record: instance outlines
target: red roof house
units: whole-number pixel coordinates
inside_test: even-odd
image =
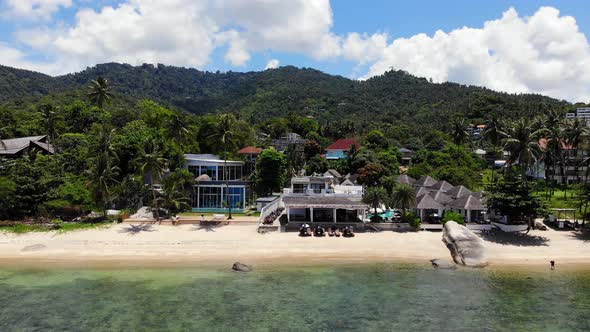
[[[354,139],[339,139],[332,144],[326,148],[326,159],[344,159],[348,157],[346,153],[350,150],[351,146],[355,146],[357,150],[362,146]]]
[[[248,146],[239,150],[238,153],[241,154],[257,155],[261,153],[263,149],[252,146]]]

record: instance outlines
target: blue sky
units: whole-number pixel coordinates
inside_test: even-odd
[[[0,64],[35,70],[54,75],[77,71],[100,62],[161,63],[209,70],[236,71],[262,70],[285,65],[316,68],[329,73],[362,80],[392,68],[405,70],[416,75],[431,78],[436,82],[453,81],[484,86],[508,92],[534,92],[574,101],[588,102],[590,98],[590,47],[586,37],[590,31],[590,13],[587,2],[581,0],[559,1],[448,1],[269,0],[265,1],[247,0],[170,0],[157,2],[148,0],[0,0]]]

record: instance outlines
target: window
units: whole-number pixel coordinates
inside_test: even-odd
[[[303,184],[293,184],[293,193],[305,193],[307,189],[307,185]]]
[[[198,208],[222,208],[221,191],[222,187],[198,187],[199,192],[198,193],[198,199],[199,201]]]
[[[318,194],[322,192],[325,188],[325,184],[323,183],[314,183],[310,184],[310,189],[313,189],[314,193]]]
[[[231,207],[234,208],[243,208],[245,193],[244,194],[245,188],[241,187],[230,187],[228,188],[227,189],[229,193],[229,195],[228,196],[225,192],[226,188],[222,188],[224,189],[224,194],[223,199],[224,203],[227,199],[227,204],[224,204],[224,207],[231,203]]]

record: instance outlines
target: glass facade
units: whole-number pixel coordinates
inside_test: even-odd
[[[242,179],[243,175],[243,166],[227,166],[227,170],[225,166],[207,166],[189,165],[187,169],[197,177],[203,174],[207,175],[213,180],[225,181],[227,176],[227,180],[231,181],[238,180]]]
[[[238,187],[229,187],[227,192],[225,186],[208,186],[199,186],[195,187],[192,207],[196,209],[226,209],[231,201],[231,208],[239,209],[244,208],[246,193],[246,188],[242,186]]]

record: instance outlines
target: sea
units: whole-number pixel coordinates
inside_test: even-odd
[[[252,273],[234,272],[227,266],[199,267],[30,267],[0,267],[0,331],[590,331],[590,274],[588,270],[524,268],[437,270],[426,264],[388,263],[372,264],[315,264],[308,266],[254,266]]]

